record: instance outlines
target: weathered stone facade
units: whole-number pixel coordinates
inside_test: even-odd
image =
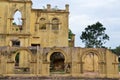
[[[94,76],[97,77],[118,77],[118,58],[116,55],[112,54],[112,52],[106,49],[95,48],[91,48],[69,47],[68,44],[68,27],[69,9],[69,5],[66,5],[64,10],[56,9],[58,8],[52,8],[48,3],[47,8],[43,9],[33,9],[31,8],[32,4],[31,0],[1,0],[0,3],[0,47],[0,75],[3,76],[16,76],[20,75],[27,76],[49,76],[54,74],[58,74],[60,75],[64,74],[64,76],[73,76],[82,77],[86,76],[86,73],[95,73]],[[22,15],[20,19],[20,23],[18,24],[14,23],[14,15],[17,11],[21,12]],[[54,56],[56,55],[57,57]]]

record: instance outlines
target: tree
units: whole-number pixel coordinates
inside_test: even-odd
[[[118,60],[120,63],[120,45],[114,49],[110,49],[112,52],[119,56]]]
[[[111,49],[112,52],[119,56],[120,56],[120,46],[116,47],[115,49]]]
[[[68,39],[72,39],[73,34],[71,30],[69,29],[68,35]]]
[[[86,27],[85,30],[84,32],[83,30],[81,37],[80,35],[80,39],[83,40],[81,41],[85,43],[85,47],[92,48],[99,48],[104,47],[102,45],[106,43],[107,40],[109,40],[109,36],[106,34],[105,33],[106,28],[104,27],[103,26],[100,22],[95,23],[97,24],[88,25],[87,29]]]

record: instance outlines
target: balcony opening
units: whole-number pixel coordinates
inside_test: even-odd
[[[21,12],[17,10],[14,14],[12,24],[15,28],[16,26],[16,32],[19,28],[19,30],[22,30],[23,22],[22,17],[22,13]],[[18,28],[17,29],[17,27],[18,27]]]
[[[13,40],[12,42],[12,46],[15,47],[20,47],[20,41],[16,40]]]

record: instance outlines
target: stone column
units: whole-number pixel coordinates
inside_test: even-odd
[[[105,77],[106,75],[106,63],[104,62],[99,62],[99,73],[101,77]]]
[[[50,62],[44,62],[42,65],[42,74],[40,75],[45,76],[49,76],[50,74],[50,67],[49,69]]]
[[[7,63],[7,74],[14,74],[14,70],[15,62],[14,61],[10,61],[8,62]]]
[[[72,65],[72,76],[79,76],[80,70],[80,64],[79,66],[78,62],[73,62]]]
[[[80,62],[79,65],[80,63],[80,68],[79,66],[80,70],[80,74],[83,74],[83,66],[84,62]]]
[[[38,32],[39,30],[39,23],[36,23],[35,26],[35,31]]]

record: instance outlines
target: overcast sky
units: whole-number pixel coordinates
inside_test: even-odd
[[[69,27],[72,31],[75,35],[76,33],[75,42],[75,46],[77,46],[84,47],[84,43],[82,43],[82,42],[79,37],[80,37],[81,34],[85,27],[87,27],[87,25],[90,25],[96,23],[98,21],[102,23],[107,30],[106,31],[107,34],[109,35],[110,39],[105,45],[107,47],[115,48],[116,47],[120,45],[120,35],[119,37],[120,33],[120,0],[32,0],[33,4],[32,8],[42,8],[42,10],[45,6],[46,8],[46,4],[51,4],[52,8],[53,7],[57,6],[58,8],[63,9],[65,8],[65,4],[69,4],[70,8],[69,23]]]

